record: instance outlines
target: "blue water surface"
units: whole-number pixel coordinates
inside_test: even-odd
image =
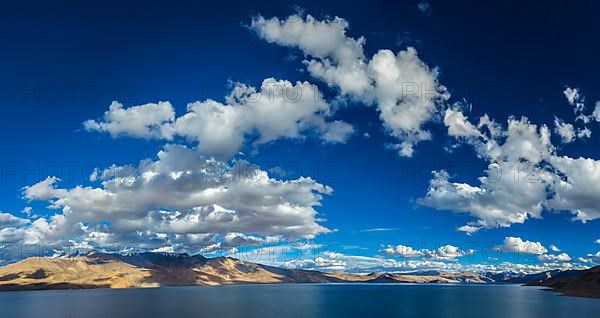
[[[148,289],[112,289],[52,291],[0,292],[0,317],[150,317],[287,317],[490,317],[530,318],[541,317],[600,317],[600,300],[562,296],[539,288],[514,285],[481,285],[373,284],[312,284],[308,285],[251,285],[200,287],[171,287]]]

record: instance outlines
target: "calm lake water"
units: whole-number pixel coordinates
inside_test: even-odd
[[[512,285],[395,285],[342,284],[338,285],[254,285],[207,287],[173,287],[149,289],[45,291],[0,292],[0,317],[148,317],[262,317],[451,317],[507,317],[511,318],[558,317],[598,317],[600,310],[600,300],[560,296],[555,293],[544,291],[536,287],[525,287]]]

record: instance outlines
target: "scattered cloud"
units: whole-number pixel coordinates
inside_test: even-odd
[[[389,245],[380,251],[382,254],[404,258],[415,258],[422,257],[423,259],[441,261],[455,261],[459,257],[475,254],[474,250],[463,251],[462,249],[452,245],[444,245],[435,250],[425,249],[416,250],[409,246],[399,245],[395,246]]]
[[[9,215],[1,214],[0,219],[9,222],[19,221],[21,226],[10,233],[4,233],[3,237],[21,235],[20,239],[27,244],[55,242],[60,245],[85,244],[94,248],[112,250],[123,244],[133,244],[147,250],[174,245],[175,250],[194,251],[216,244],[220,248],[238,245],[248,246],[302,238],[309,238],[331,231],[321,225],[315,207],[320,206],[323,195],[332,193],[332,189],[309,178],[301,178],[283,181],[272,178],[264,171],[246,161],[240,160],[228,163],[204,157],[194,150],[181,145],[167,145],[157,154],[158,160],[143,160],[136,166],[112,166],[98,174],[102,187],[80,186],[69,188],[59,188],[60,179],[51,177],[24,189],[24,198],[34,201],[47,201],[52,209],[60,209],[62,213],[38,219],[30,223]]]
[[[424,254],[422,251],[413,249],[413,248],[409,246],[399,245],[394,246],[388,245],[388,246],[380,251],[380,252],[388,255],[401,257],[406,258],[414,258],[423,256]]]
[[[370,59],[365,55],[363,46],[366,40],[362,37],[357,39],[347,36],[347,30],[349,26],[347,20],[337,17],[320,21],[309,15],[305,16],[297,14],[283,19],[275,17],[268,19],[261,16],[255,17],[249,27],[267,42],[300,49],[305,55],[304,63],[309,73],[316,78],[339,90],[341,95],[366,104],[374,104],[377,108],[384,126],[389,134],[400,142],[391,147],[397,149],[402,156],[411,157],[418,142],[431,139],[431,133],[423,128],[426,123],[434,119],[450,96],[445,87],[438,82],[438,71],[429,67],[419,58],[416,50],[411,47],[397,53],[384,49],[380,50]]]
[[[317,87],[307,82],[292,82],[270,78],[264,80],[259,89],[236,83],[225,103],[209,100],[188,104],[186,113],[177,118],[170,102],[163,102],[125,108],[119,102],[114,102],[101,120],[88,120],[84,122],[84,128],[89,131],[107,132],[114,137],[125,135],[133,137],[163,139],[169,141],[178,136],[195,144],[197,149],[201,154],[227,160],[240,151],[246,142],[256,146],[268,143],[281,138],[301,139],[314,134],[327,143],[344,143],[354,132],[354,127],[340,120],[329,121],[333,108],[324,100]]]
[[[542,211],[568,211],[575,215],[575,219],[583,222],[600,218],[599,204],[600,190],[596,185],[600,183],[600,177],[596,172],[600,166],[599,161],[587,158],[576,159],[558,155],[551,141],[549,127],[535,125],[525,118],[517,119],[511,116],[505,129],[486,116],[481,117],[477,126],[478,133],[472,132],[475,126],[467,122],[467,118],[459,109],[448,109],[445,122],[449,135],[473,146],[477,156],[489,162],[483,176],[479,178],[479,185],[450,181],[450,176],[445,170],[435,171],[425,196],[418,199],[417,203],[437,209],[466,213],[478,219],[457,229],[470,235],[483,228],[507,227],[515,223],[523,223],[529,218],[541,218]],[[569,128],[570,133],[559,133],[565,142],[579,137]],[[570,92],[568,96],[575,98],[574,92]]]
[[[114,101],[106,112],[101,120],[88,120],[83,123],[84,128],[89,131],[107,132],[114,137],[125,135],[138,138],[155,139],[163,139],[170,140],[173,136],[173,130],[172,123],[175,118],[175,112],[173,106],[168,102],[150,103],[142,105],[125,108],[121,103]]]
[[[595,107],[592,115],[593,119],[594,119],[598,122],[600,122],[600,101],[597,101],[595,105]]]
[[[549,251],[539,242],[535,242],[524,240],[518,237],[506,237],[503,242],[503,244],[495,247],[496,250],[507,253],[528,254],[537,255],[541,255]]]
[[[417,4],[417,8],[423,13],[426,14],[431,12],[431,6],[428,2],[422,1]]]
[[[587,254],[586,256],[579,258],[579,261],[586,263],[589,263],[600,264],[600,252],[598,252],[594,254]]]
[[[380,227],[382,228],[372,228],[360,230],[360,232],[378,232],[393,231],[397,229],[395,228],[386,228]]]
[[[451,108],[446,109],[443,121],[448,128],[448,135],[455,137],[461,137],[470,138],[479,137],[480,133],[478,129],[474,125],[470,123],[465,115],[461,111]]]
[[[561,138],[563,143],[569,143],[574,141],[576,137],[575,129],[573,125],[572,124],[566,123],[561,119],[557,118],[555,118],[555,131]]]
[[[570,262],[572,259],[568,254],[564,253],[557,254],[559,255],[543,254],[538,256],[538,260],[541,262]]]

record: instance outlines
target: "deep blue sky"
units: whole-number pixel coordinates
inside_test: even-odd
[[[591,106],[600,96],[597,92],[600,46],[597,40],[600,29],[596,17],[600,5],[591,1],[578,2],[518,1],[486,5],[468,1],[430,2],[430,12],[420,12],[415,1],[370,1],[351,3],[346,1],[236,2],[221,5],[214,2],[133,2],[117,5],[116,13],[99,1],[100,12],[78,3],[72,15],[66,14],[65,4],[53,2],[58,8],[33,2],[3,13],[0,30],[4,45],[0,54],[0,78],[3,112],[0,137],[3,167],[0,188],[0,210],[18,215],[25,206],[33,205],[41,215],[55,213],[42,208],[46,203],[29,203],[22,199],[22,188],[56,174],[64,187],[84,184],[92,168],[136,162],[144,158],[153,158],[164,143],[128,138],[113,139],[108,136],[83,132],[82,121],[101,116],[114,99],[128,106],[169,100],[181,115],[187,103],[208,98],[222,100],[230,80],[258,86],[266,77],[317,82],[303,71],[302,52],[266,43],[245,27],[256,14],[284,17],[301,9],[317,18],[340,16],[350,23],[349,36],[366,38],[365,50],[368,56],[383,48],[399,51],[408,45],[416,47],[422,60],[440,70],[439,80],[452,92],[452,102],[464,99],[472,104],[471,119],[486,113],[503,124],[509,116],[526,116],[533,122],[551,125],[555,115],[573,122],[573,112],[563,95],[564,86],[579,87]],[[476,157],[470,146],[463,145],[450,154],[443,148],[452,144],[443,125],[431,124],[434,140],[420,143],[413,158],[403,158],[384,146],[393,140],[385,134],[374,109],[351,104],[338,111],[335,117],[353,124],[358,132],[344,145],[325,145],[312,139],[304,142],[284,140],[261,146],[257,154],[247,150],[246,159],[263,167],[276,166],[290,167],[290,178],[309,176],[335,189],[318,210],[326,220],[323,225],[338,232],[319,236],[315,241],[342,246],[361,246],[350,252],[357,255],[375,255],[382,245],[426,241],[428,245],[475,242],[481,245],[500,243],[505,236],[515,236],[549,245],[556,244],[574,258],[598,251],[593,241],[600,238],[600,221],[573,222],[569,213],[544,213],[541,220],[530,219],[507,228],[485,229],[470,237],[454,229],[473,218],[416,205],[415,200],[426,193],[431,170],[446,168],[461,182],[475,183],[486,163]],[[600,159],[597,123],[591,123],[592,138],[561,146],[561,154]],[[390,231],[364,232],[360,230],[389,227]],[[67,168],[72,162],[77,164],[72,179]],[[322,86],[329,98],[335,93]]]

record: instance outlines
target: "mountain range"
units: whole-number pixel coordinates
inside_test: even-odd
[[[32,257],[0,268],[0,290],[84,289],[91,288],[136,288],[165,286],[253,284],[297,283],[475,283],[479,284],[498,283],[512,283],[545,286],[568,295],[591,297],[600,297],[600,266],[584,271],[562,271],[556,270],[533,274],[505,273],[450,272],[440,271],[421,271],[406,273],[375,273],[365,274],[331,273],[299,269],[288,269],[248,262],[228,257],[207,258],[200,255],[157,253],[139,253],[127,255],[102,253],[93,251],[85,254],[66,257]]]

